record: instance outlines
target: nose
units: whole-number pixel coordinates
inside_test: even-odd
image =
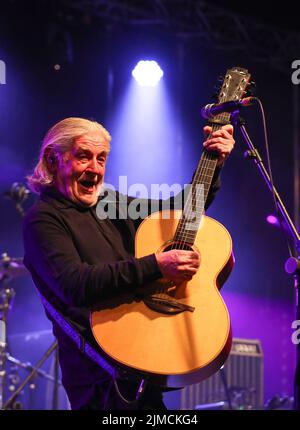
[[[103,166],[99,164],[99,163],[96,157],[94,157],[90,159],[88,166],[86,170],[91,173],[98,174],[100,174],[103,170]]]

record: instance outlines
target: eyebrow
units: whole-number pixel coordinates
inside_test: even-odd
[[[91,153],[92,151],[90,149],[86,147],[81,146],[77,148],[74,151],[75,153],[82,152],[80,151],[85,152]],[[103,150],[97,155],[103,155],[101,154],[107,155],[109,151]]]

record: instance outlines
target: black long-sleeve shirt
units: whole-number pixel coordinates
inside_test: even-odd
[[[162,276],[154,254],[139,258],[134,257],[134,240],[136,230],[142,219],[110,219],[100,220],[96,212],[96,206],[89,208],[81,207],[68,200],[53,188],[46,188],[38,201],[25,217],[23,227],[24,246],[25,250],[24,263],[30,272],[37,288],[56,309],[91,342],[95,344],[90,328],[89,318],[91,307],[106,298],[126,292],[133,292],[146,283]],[[78,408],[88,400],[95,384],[108,379],[108,375],[97,365],[79,351],[73,342],[48,315],[53,324],[53,331],[58,340],[60,365],[62,370],[62,380],[73,408]],[[206,204],[208,208],[220,185],[218,171],[213,181]],[[127,199],[128,204],[132,201],[132,197]],[[148,201],[149,211],[152,206]]]

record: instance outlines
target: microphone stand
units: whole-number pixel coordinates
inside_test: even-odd
[[[296,255],[288,259],[285,264],[285,271],[293,277],[295,290],[295,300],[296,318],[300,325],[300,316],[299,289],[300,281],[299,283],[300,275],[300,237],[276,189],[272,184],[270,177],[264,165],[261,157],[258,151],[254,146],[249,136],[245,127],[245,121],[240,116],[240,110],[238,109],[231,113],[230,122],[239,129],[245,142],[249,149],[246,154],[246,156],[254,161],[265,181],[269,189],[275,197],[277,207],[285,223],[285,227],[293,240],[295,252]],[[297,362],[294,380],[294,408],[300,411],[300,339],[297,343],[296,354]]]

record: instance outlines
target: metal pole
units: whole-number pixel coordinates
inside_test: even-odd
[[[293,162],[294,171],[294,223],[298,231],[299,229],[300,205],[300,192],[299,169],[299,158],[300,154],[299,147],[299,84],[294,84],[293,87],[293,155],[294,163]],[[300,387],[300,347],[299,343],[296,347],[296,368],[294,384],[294,405],[295,409],[300,410],[300,393],[299,395]],[[300,320],[299,286],[299,270],[296,270],[294,277],[295,292],[296,310],[296,320]],[[298,261],[300,259],[298,251]]]
[[[299,221],[300,215],[300,191],[299,168],[299,159],[300,155],[299,146],[299,85],[293,85],[293,148],[294,170],[294,222],[298,231],[300,225]]]
[[[8,408],[12,403],[17,396],[23,389],[28,382],[36,375],[39,368],[44,362],[52,353],[57,347],[57,341],[54,341],[43,356],[35,366],[32,371],[25,379],[20,385],[11,397],[7,400],[2,409],[8,409]]]

